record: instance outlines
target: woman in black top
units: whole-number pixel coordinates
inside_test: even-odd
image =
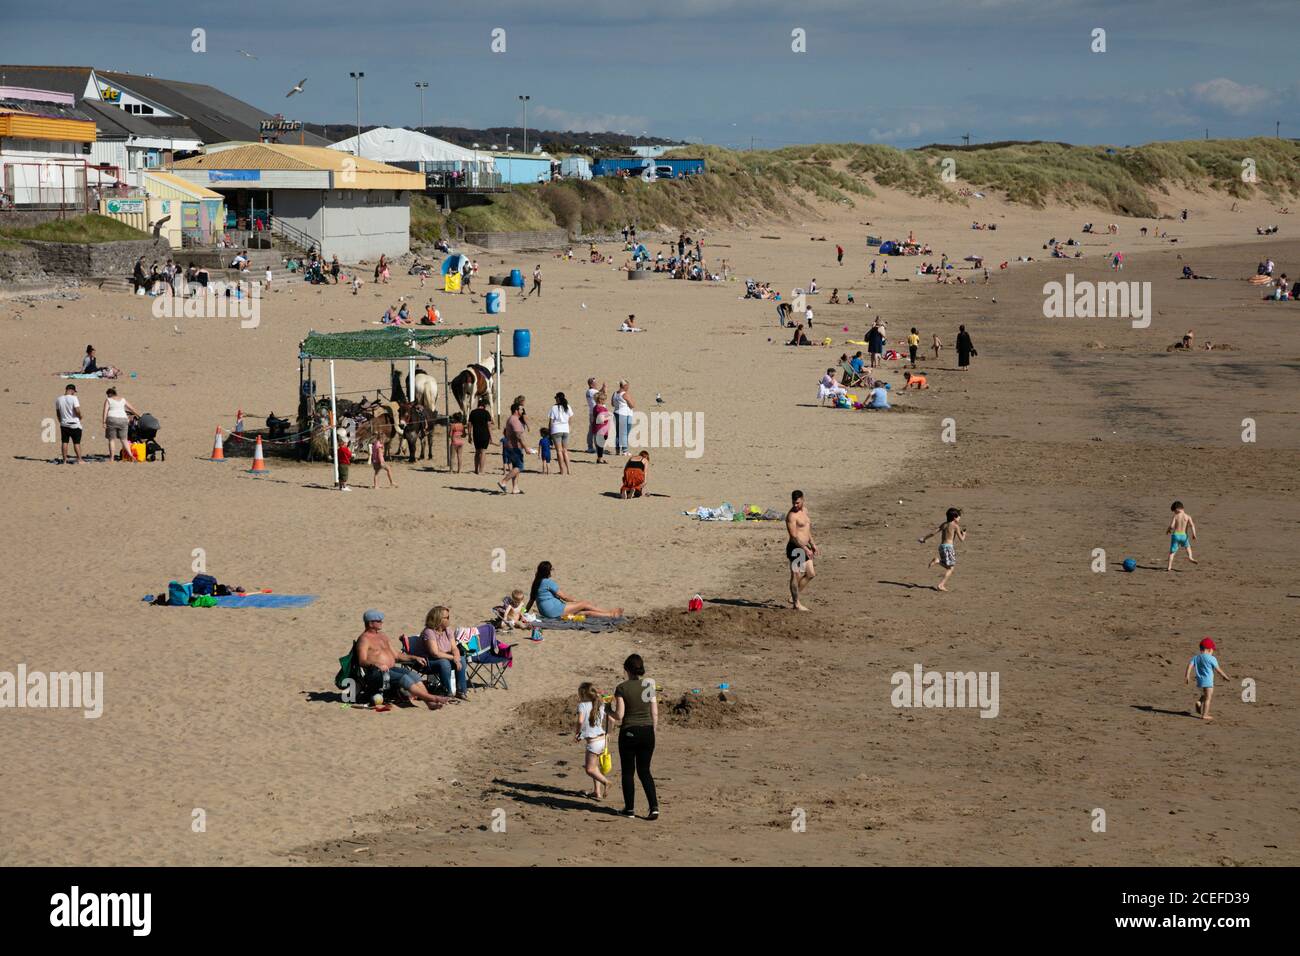
[[[488,407],[488,399],[484,397],[479,400],[478,407],[471,411],[468,418],[471,436],[471,440],[475,450],[474,469],[475,474],[483,474],[484,459],[487,450],[491,445],[491,435],[492,417]]]
[[[969,334],[966,330],[964,325],[960,325],[956,343],[959,367],[964,371],[969,367],[971,357],[977,354]]]
[[[625,806],[620,815],[634,817],[635,785],[633,770],[640,780],[649,804],[648,820],[656,820],[659,816],[657,794],[650,768],[654,750],[658,715],[654,681],[645,677],[645,666],[641,655],[632,654],[623,662],[627,680],[617,686],[609,712],[611,719],[620,725],[618,743],[621,779]]]

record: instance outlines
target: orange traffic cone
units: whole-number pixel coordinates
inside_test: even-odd
[[[269,473],[269,469],[266,467],[263,455],[262,444],[262,438],[259,434],[257,438],[252,466],[249,473],[260,475]]]
[[[208,461],[225,461],[223,446],[222,433],[220,427],[217,427],[215,436],[213,452]]]

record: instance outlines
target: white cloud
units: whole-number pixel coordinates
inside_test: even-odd
[[[1227,78],[1221,77],[1191,86],[1191,93],[1197,101],[1232,113],[1239,114],[1254,112],[1274,99],[1274,93],[1266,88],[1242,84]]]

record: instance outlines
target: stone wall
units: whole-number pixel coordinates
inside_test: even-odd
[[[30,209],[8,209],[0,211],[0,227],[25,228],[81,214],[75,210],[69,211]]]
[[[561,229],[553,230],[505,232],[465,232],[463,241],[480,247],[487,250],[514,250],[551,249],[564,247],[570,242],[568,231]]]
[[[30,283],[47,281],[47,277],[34,250],[25,246],[12,248],[0,246],[0,282],[9,283]]]
[[[164,261],[173,255],[167,240],[161,238],[98,243],[64,243],[28,240],[19,240],[34,251],[41,268],[50,275],[72,275],[85,277],[130,276],[137,259],[143,255],[147,269],[155,260]]]

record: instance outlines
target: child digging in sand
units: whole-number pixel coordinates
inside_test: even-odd
[[[965,541],[966,533],[960,526],[961,510],[956,508],[949,508],[946,513],[946,520],[934,531],[919,539],[922,544],[937,534],[941,536],[938,555],[930,561],[928,568],[939,563],[946,571],[935,589],[947,592],[946,584],[954,571],[956,561],[955,544],[957,540]]]
[[[604,696],[591,682],[583,682],[578,689],[579,700],[575,730],[575,740],[584,743],[585,772],[593,781],[593,799],[604,800],[609,781],[601,771],[599,764],[602,755],[607,751],[608,743],[605,727],[606,719]]]
[[[1194,522],[1190,515],[1186,513],[1182,501],[1175,501],[1171,506],[1173,517],[1167,530],[1170,535],[1170,546],[1167,571],[1172,571],[1175,557],[1180,547],[1186,548],[1188,560],[1193,564],[1197,563],[1193,556],[1189,540],[1196,541],[1196,531]]]
[[[1212,653],[1216,648],[1215,642],[1208,637],[1200,642],[1200,652],[1190,660],[1185,674],[1185,684],[1189,683],[1194,672],[1201,693],[1194,707],[1202,720],[1208,721],[1213,720],[1209,713],[1214,687],[1214,677],[1216,673],[1225,680],[1229,680],[1228,675],[1219,669],[1218,662]]]

